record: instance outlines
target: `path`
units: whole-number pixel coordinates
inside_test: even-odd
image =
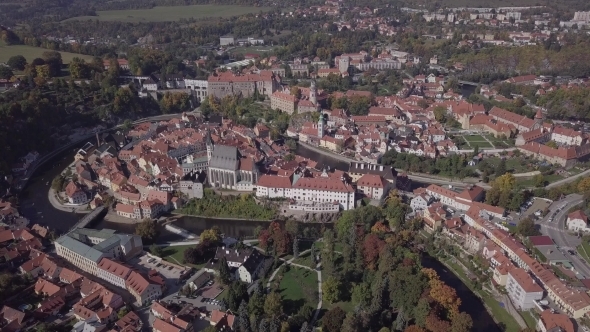
[[[555,187],[574,181],[580,177],[590,175],[590,169],[575,175],[574,175],[564,179],[556,181],[546,186],[547,190],[548,189]]]
[[[484,135],[480,135],[493,147],[491,148],[495,149],[495,145]]]
[[[311,327],[316,321],[322,308],[323,303],[322,282],[322,274],[320,269],[321,263],[317,263],[316,269],[310,268],[311,267],[293,263],[296,257],[292,257],[291,259],[287,260],[280,258],[278,258],[286,264],[316,272],[318,280],[318,303],[310,324]],[[270,290],[271,283],[274,279],[276,275],[281,268],[283,264],[281,264],[272,274],[267,283],[266,288]],[[312,250],[311,249],[307,249],[300,253],[299,256],[300,256]],[[255,246],[259,250],[263,250],[260,248]]]

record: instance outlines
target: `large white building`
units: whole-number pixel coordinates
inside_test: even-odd
[[[208,95],[207,93],[208,85],[208,80],[186,79],[185,77],[184,82],[184,83],[187,89],[190,89],[194,91],[194,95],[196,96],[199,101],[203,101]]]
[[[98,276],[98,263],[104,258],[114,258],[126,260],[135,256],[143,251],[143,245],[140,236],[136,235],[120,234],[115,234],[114,230],[107,229],[99,230],[82,228],[78,228],[62,236],[55,241],[56,254],[84,271]]]
[[[252,158],[240,156],[239,152],[236,147],[232,146],[217,145],[215,146],[209,141],[207,145],[207,151],[209,163],[208,170],[208,180],[211,186],[218,188],[246,191],[251,191],[258,178],[258,169]]]
[[[509,296],[515,307],[521,310],[527,310],[533,308],[535,300],[541,300],[543,297],[543,288],[533,280],[533,279],[523,268],[514,268],[508,272],[508,277],[506,287]]]
[[[126,288],[126,280],[132,271],[132,269],[124,265],[117,261],[107,258],[102,258],[98,265],[97,276],[102,279],[114,285],[124,289]]]
[[[340,179],[333,178],[326,176],[312,178],[293,175],[290,177],[285,177],[269,175],[262,175],[259,180],[256,187],[256,197],[279,198],[289,198],[297,201],[327,203],[339,204],[341,209],[345,210],[354,209],[355,201],[355,192],[351,185],[346,183]]]

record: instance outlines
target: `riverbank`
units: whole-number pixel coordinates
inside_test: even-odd
[[[82,214],[89,214],[92,210],[88,208],[87,204],[76,205],[70,204],[65,204],[61,203],[54,189],[50,188],[48,191],[48,199],[52,206],[56,209],[61,211]]]
[[[213,220],[224,220],[239,221],[260,222],[270,222],[274,219],[250,219],[234,217],[212,217],[201,215],[194,215],[182,213],[176,210],[169,213],[172,215],[180,218],[184,217],[205,218]]]

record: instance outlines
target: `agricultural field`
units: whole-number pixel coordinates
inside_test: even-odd
[[[188,6],[159,6],[149,9],[123,10],[97,11],[98,16],[84,16],[67,19],[70,20],[95,20],[108,21],[131,22],[158,22],[175,21],[193,18],[198,19],[236,16],[264,11],[269,11],[272,7],[237,6],[239,5],[192,5]]]
[[[27,60],[29,62],[36,58],[41,58],[43,53],[51,50],[43,48],[31,46],[23,45],[14,45],[6,46],[0,45],[0,62],[6,62],[11,57],[17,55],[23,55]],[[87,61],[92,61],[93,57],[92,56],[73,53],[65,52],[60,52],[62,56],[63,62],[65,64],[71,62],[73,58],[78,57],[83,59]]]

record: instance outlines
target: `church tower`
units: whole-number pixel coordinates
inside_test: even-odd
[[[323,114],[320,113],[320,116],[317,125],[318,133],[318,137],[321,138],[324,136],[324,121]]]
[[[206,145],[208,162],[210,162],[211,158],[212,158],[213,146],[213,142],[211,136],[210,129],[207,129],[205,140]]]

